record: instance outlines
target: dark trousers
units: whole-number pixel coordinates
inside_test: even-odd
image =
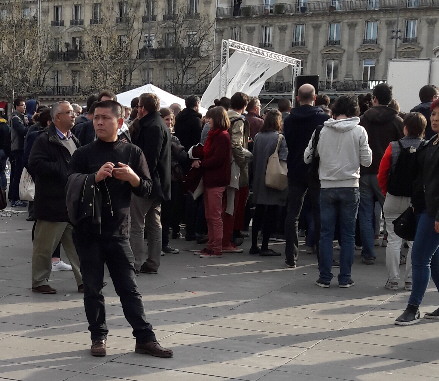
[[[117,294],[120,299],[125,317],[133,329],[133,334],[137,342],[146,342],[155,341],[155,335],[152,329],[152,325],[146,321],[142,299],[137,287],[133,262],[134,258],[128,238],[105,237],[89,235],[74,230],[74,240],[79,258],[84,288],[84,305],[92,340],[106,339],[108,332],[106,321],[105,304],[102,292],[104,273],[104,264],[106,263]]]
[[[203,195],[194,200],[192,194],[186,194],[185,216],[186,230],[186,238],[190,237],[194,239],[197,233],[201,235],[207,231],[207,227],[205,217]]]
[[[169,231],[171,227],[174,234],[180,232],[180,223],[182,219],[182,215],[183,207],[185,201],[183,192],[180,183],[172,180],[171,185],[171,200],[165,201],[162,202],[161,216],[162,232],[162,247],[165,247],[169,245]]]
[[[294,182],[289,179],[288,190],[288,195],[287,214],[285,220],[285,235],[286,243],[285,250],[286,262],[293,265],[297,261],[299,252],[298,233],[298,222],[305,196],[309,192],[310,202],[314,219],[314,233],[315,235],[314,242],[319,242],[320,236],[320,210],[319,197],[320,189],[314,188],[308,188],[307,183],[298,182]],[[319,252],[317,247],[317,253]]]
[[[278,206],[276,205],[268,205],[256,204],[252,227],[252,248],[257,246],[258,233],[262,230],[262,250],[267,250],[270,237],[275,227],[276,218]]]
[[[11,165],[10,179],[10,183],[8,195],[8,199],[12,201],[17,201],[20,199],[19,194],[19,184],[22,172],[24,167],[23,154],[23,150],[15,150],[17,151],[12,151],[9,158]]]

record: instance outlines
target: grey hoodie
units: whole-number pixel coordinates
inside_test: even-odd
[[[371,165],[372,161],[372,152],[368,144],[368,136],[366,130],[358,124],[360,120],[357,116],[349,118],[336,120],[332,119],[327,120],[322,128],[317,146],[317,154],[320,158],[319,173],[322,188],[351,187],[359,187],[360,169],[360,165],[367,167]],[[304,159],[305,163],[311,163],[313,151],[312,145],[313,135],[304,153]]]

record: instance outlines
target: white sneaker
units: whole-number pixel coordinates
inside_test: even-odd
[[[52,271],[72,271],[72,266],[63,262],[61,259],[60,261],[54,262],[52,262]]]

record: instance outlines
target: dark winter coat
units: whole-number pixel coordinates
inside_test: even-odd
[[[54,125],[52,124],[47,131],[42,132],[37,138],[34,143],[30,155],[28,165],[28,170],[35,182],[34,214],[36,219],[55,222],[65,222],[69,221],[67,212],[66,201],[66,186],[68,175],[68,168],[71,157],[69,150],[63,146],[58,136]],[[78,148],[80,143],[73,135],[72,139]]]
[[[432,103],[433,102],[426,102],[418,105],[409,111],[412,112],[417,112],[421,113],[425,117],[427,121],[427,125],[425,131],[425,139],[430,139],[435,133],[432,131],[431,126],[431,119],[430,121],[431,113],[430,107]]]
[[[171,194],[171,135],[168,128],[165,124],[159,112],[153,112],[146,115],[139,120],[139,130],[132,134],[132,143],[140,147],[145,155],[153,184],[151,194],[151,198],[158,198],[165,201],[170,200]]]
[[[11,150],[11,146],[10,129],[8,124],[6,120],[5,119],[0,117],[0,159],[7,157],[9,157]]]
[[[181,144],[184,146],[186,151],[187,151],[193,146],[199,143],[201,138],[202,124],[201,119],[202,115],[190,108],[185,108],[177,115],[175,124],[174,129],[175,136],[179,139]]]
[[[390,142],[398,140],[403,137],[403,122],[396,111],[386,106],[379,105],[372,107],[365,112],[360,119],[360,125],[364,127],[368,135],[368,139],[369,145],[372,151],[372,163],[370,167],[361,167],[360,172],[361,175],[372,174],[378,174],[379,165],[386,149]]]
[[[285,119],[284,124],[283,133],[285,137],[288,149],[288,157],[287,161],[288,167],[288,177],[295,182],[306,183],[308,178],[308,165],[304,163],[304,152],[316,127],[323,124],[330,117],[319,107],[307,105],[303,105],[292,109],[289,116]]]
[[[18,112],[14,112],[11,117],[11,151],[19,151],[24,149],[24,139],[26,135],[28,127],[27,124],[27,118],[25,115]]]

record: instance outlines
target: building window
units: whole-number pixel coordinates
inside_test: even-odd
[[[231,28],[231,39],[236,41],[240,41],[241,39],[241,29],[242,28],[235,26]]]
[[[54,87],[58,87],[61,86],[61,71],[57,70],[56,70],[52,72],[53,76],[53,83]]]
[[[331,0],[331,7],[335,10],[341,10],[342,8],[341,0]]]
[[[188,14],[197,14],[198,12],[198,0],[188,0]]]
[[[75,90],[79,89],[80,85],[80,71],[76,70],[72,70],[71,74],[72,82],[72,86],[73,86]]]
[[[298,8],[299,11],[302,12],[306,12],[307,10],[307,6],[308,0],[298,0],[297,4]]]
[[[61,50],[61,42],[60,38],[54,38],[53,41],[53,51],[58,52],[62,51]]]
[[[367,0],[367,9],[371,10],[374,9],[379,9],[379,0]]]
[[[330,23],[329,25],[328,38],[328,45],[340,45],[341,33],[341,24],[339,23]]]
[[[261,29],[261,46],[259,47],[272,47],[272,33],[273,27],[271,26],[262,26]]]
[[[305,46],[305,24],[297,24],[294,26],[293,35],[293,41],[292,46]]]
[[[147,48],[154,48],[155,46],[155,35],[153,34],[145,34],[144,39],[144,47]]]
[[[407,0],[407,8],[415,8],[419,7],[419,0]]]
[[[118,41],[119,47],[120,49],[124,49],[127,45],[127,36],[125,35],[119,35],[118,37]]]
[[[365,28],[365,32],[364,37],[363,44],[377,44],[378,30],[378,25],[377,21],[366,21]]]
[[[117,15],[119,16],[116,18],[116,22],[119,23],[126,23],[128,20],[128,3],[125,1],[120,1],[118,4]]]
[[[373,59],[366,59],[364,60],[363,61],[363,77],[362,75],[363,81],[371,81],[375,79],[375,69],[376,61]]]
[[[80,4],[76,4],[74,5],[73,6],[73,12],[72,19],[75,20],[81,20],[82,18],[82,8]]]
[[[327,60],[326,63],[326,81],[330,83],[332,88],[332,83],[337,80],[338,80],[339,64],[340,63],[336,60]]]
[[[52,22],[52,25],[55,26],[63,26],[64,24],[62,12],[62,7],[61,5],[57,5],[55,6],[54,7],[54,18]]]
[[[169,82],[173,82],[175,78],[175,73],[174,69],[170,68],[165,68],[164,72],[165,78],[165,80]]]
[[[264,9],[264,13],[266,14],[270,13],[274,13],[273,12],[274,5],[273,4],[274,0],[263,0],[264,4],[263,5]]]
[[[90,23],[92,24],[96,24],[101,22],[101,3],[93,3],[92,6],[92,18]]]
[[[155,14],[155,4],[153,0],[146,0],[145,7],[145,15],[150,16],[154,16]]]
[[[152,68],[147,68],[142,70],[142,82],[145,83],[152,83],[153,81],[153,77],[154,69]]]
[[[72,49],[78,51],[82,50],[82,38],[80,37],[72,37]]]
[[[406,20],[405,23],[405,34],[403,40],[403,42],[409,43],[413,43],[417,42],[417,20],[410,19],[412,20]]]
[[[169,48],[174,47],[175,43],[175,33],[173,32],[169,32],[165,33],[165,47]]]

